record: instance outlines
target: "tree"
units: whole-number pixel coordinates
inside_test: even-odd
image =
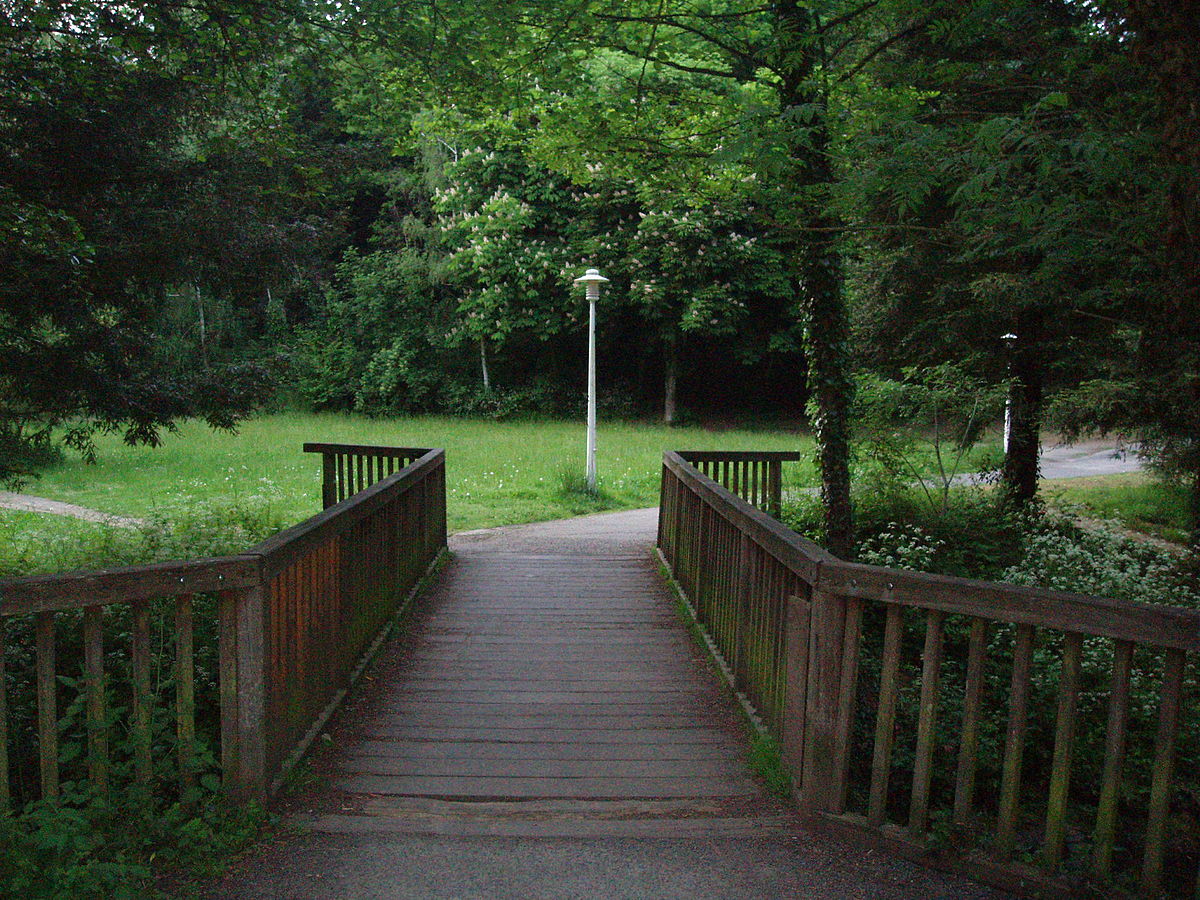
[[[8,451],[0,463],[0,478],[28,472],[29,450],[47,447],[52,428],[66,426],[67,442],[87,452],[95,429],[121,431],[129,442],[156,443],[160,431],[182,416],[200,415],[216,427],[229,427],[259,402],[268,379],[264,369],[239,362],[191,370],[155,370],[150,324],[163,293],[174,285],[218,284],[256,269],[265,231],[274,231],[284,243],[311,236],[305,224],[286,235],[295,216],[296,191],[276,190],[299,170],[272,178],[272,163],[288,164],[285,132],[262,103],[253,107],[241,101],[265,85],[259,63],[289,32],[300,5],[242,0],[209,0],[185,5],[159,0],[117,5],[86,0],[48,3],[9,2],[0,13],[0,352],[0,440]]]
[[[1158,178],[1152,157],[1144,76],[1129,52],[1125,36],[1086,4],[1030,2],[978,3],[892,4],[892,12],[918,25],[864,71],[863,103],[850,153],[845,208],[863,211],[854,278],[860,345],[874,364],[893,370],[906,362],[935,363],[955,359],[996,383],[1012,376],[1013,429],[1002,476],[1009,499],[1021,506],[1036,495],[1043,398],[1053,391],[1097,375],[1103,360],[1120,356],[1124,343],[1120,325],[1151,280],[1153,265],[1144,250]],[[1014,333],[1011,349],[1000,337]]]

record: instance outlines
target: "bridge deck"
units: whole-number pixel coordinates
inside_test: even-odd
[[[759,831],[784,825],[786,812],[752,779],[746,764],[746,739],[729,700],[681,626],[669,594],[650,557],[478,552],[464,551],[454,558],[428,603],[431,611],[405,655],[395,681],[375,699],[370,717],[357,732],[357,745],[339,761],[337,783],[356,816],[325,815],[315,823],[320,829],[402,829],[523,834],[671,834],[736,829]]]
[[[654,516],[640,511],[456,536],[455,553],[407,638],[390,644],[332,725],[333,751],[317,757],[318,787],[292,801],[297,832],[229,873],[207,896],[215,898],[576,898],[857,898],[917,900],[998,897],[976,885],[824,839],[804,829],[791,806],[768,795],[746,767],[748,737],[733,703],[679,621],[672,598],[650,555]]]

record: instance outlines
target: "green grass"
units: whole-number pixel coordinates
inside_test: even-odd
[[[1043,482],[1042,490],[1048,504],[1057,508],[1071,507],[1092,518],[1116,520],[1128,529],[1178,543],[1186,543],[1188,538],[1188,496],[1183,488],[1162,483],[1149,473],[1131,473]]]
[[[584,431],[583,422],[539,421],[504,422],[436,417],[373,419],[355,415],[290,413],[265,416],[245,422],[238,434],[217,433],[196,422],[183,423],[176,434],[166,434],[160,448],[129,448],[114,437],[100,437],[96,466],[71,458],[26,485],[27,492],[120,515],[175,517],[197,502],[266,505],[286,523],[298,522],[319,510],[320,458],[300,451],[305,441],[440,447],[447,449],[449,528],[456,531],[551,519],[606,509],[636,508],[657,504],[663,449],[723,449],[810,450],[809,436],[783,430],[721,430],[601,421],[598,434],[598,465],[601,493],[597,500],[570,488],[570,473],[584,471]],[[814,483],[810,467],[792,467],[803,482]]]

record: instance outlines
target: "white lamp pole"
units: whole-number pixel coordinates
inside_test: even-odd
[[[596,491],[596,346],[595,342],[596,320],[596,304],[599,298],[600,284],[609,282],[595,268],[587,270],[582,277],[575,279],[575,283],[586,285],[586,296],[589,306],[588,355],[586,478],[587,488],[591,493]]]

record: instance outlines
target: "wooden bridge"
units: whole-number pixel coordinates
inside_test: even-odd
[[[743,721],[684,628],[657,562],[635,545],[581,539],[522,548],[464,543],[433,584],[409,639],[391,645],[381,676],[360,692],[341,729],[354,738],[329,772],[331,788],[309,819],[318,832],[592,838],[795,837],[798,812],[808,828],[1025,893],[1070,896],[1088,885],[1107,892],[1197,894],[1196,794],[1200,736],[1191,698],[1200,643],[1200,613],[844,563],[779,524],[783,454],[667,454],[657,546],[688,611],[749,718],[779,745],[794,787],[789,803],[770,796],[747,768]],[[186,797],[215,763],[232,797],[267,797],[319,733],[446,548],[444,458],[441,451],[309,444],[323,459],[323,513],[235,557],[0,582],[0,743],[0,802],[59,797],[64,783],[109,792],[123,779],[144,790]],[[864,870],[845,893],[861,892],[872,876]],[[779,896],[800,889],[781,871]],[[71,743],[87,747],[76,759],[59,752]],[[825,887],[848,876],[827,868]]]

